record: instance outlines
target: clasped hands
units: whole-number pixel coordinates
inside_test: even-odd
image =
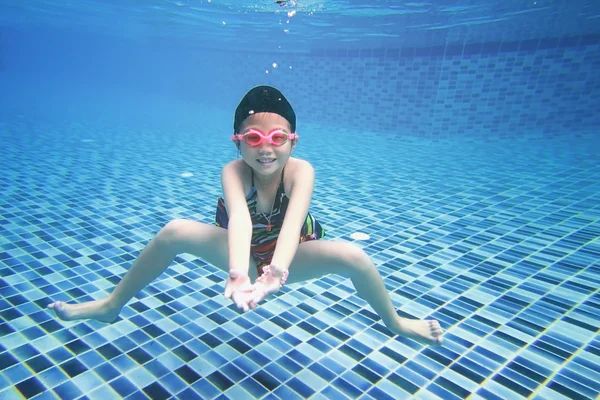
[[[251,308],[255,311],[259,302],[269,295],[278,291],[282,284],[280,278],[276,277],[271,273],[264,273],[252,284],[247,273],[243,270],[231,269],[226,282],[224,294],[225,298],[231,298],[234,303],[237,307],[245,312]]]

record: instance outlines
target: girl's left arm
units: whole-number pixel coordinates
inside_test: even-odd
[[[287,270],[293,259],[299,244],[301,230],[308,213],[314,186],[315,173],[311,164],[302,159],[293,173],[290,197],[288,206],[281,231],[278,238],[272,262],[272,264],[276,264],[283,269]]]

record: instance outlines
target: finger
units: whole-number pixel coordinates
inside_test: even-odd
[[[264,290],[260,290],[253,298],[251,301],[251,302],[254,306],[254,308],[264,299],[266,294],[265,294]]]
[[[227,284],[225,288],[225,292],[224,293],[225,297],[229,299],[230,298],[234,295],[235,291],[235,288],[233,284]]]
[[[242,298],[241,293],[236,291],[233,295],[233,300],[237,308],[244,311],[244,312],[248,311],[248,305],[246,300]]]
[[[243,304],[242,304],[244,312],[250,311],[249,310],[249,306],[247,302],[243,302]]]
[[[243,306],[244,306],[243,302],[238,299],[234,297],[234,303],[236,307],[240,310],[243,310]]]

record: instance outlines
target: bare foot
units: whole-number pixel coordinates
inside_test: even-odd
[[[103,299],[90,301],[79,304],[71,304],[60,301],[54,302],[48,305],[47,307],[53,309],[59,318],[66,321],[82,319],[95,319],[99,321],[108,323],[114,321],[118,316],[120,312],[120,308],[113,308],[108,302],[107,298]]]
[[[417,341],[424,344],[431,345],[442,345],[443,339],[442,337],[443,331],[437,320],[422,320],[402,318],[398,318],[398,322],[396,326],[389,329],[394,333]]]

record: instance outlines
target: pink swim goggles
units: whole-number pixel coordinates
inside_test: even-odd
[[[244,140],[249,146],[256,147],[262,145],[266,141],[275,146],[280,146],[286,143],[288,139],[294,140],[299,138],[299,135],[295,133],[289,133],[282,129],[278,129],[272,130],[267,136],[261,131],[253,128],[247,130],[242,134],[235,134],[231,137],[233,141],[240,141]]]

